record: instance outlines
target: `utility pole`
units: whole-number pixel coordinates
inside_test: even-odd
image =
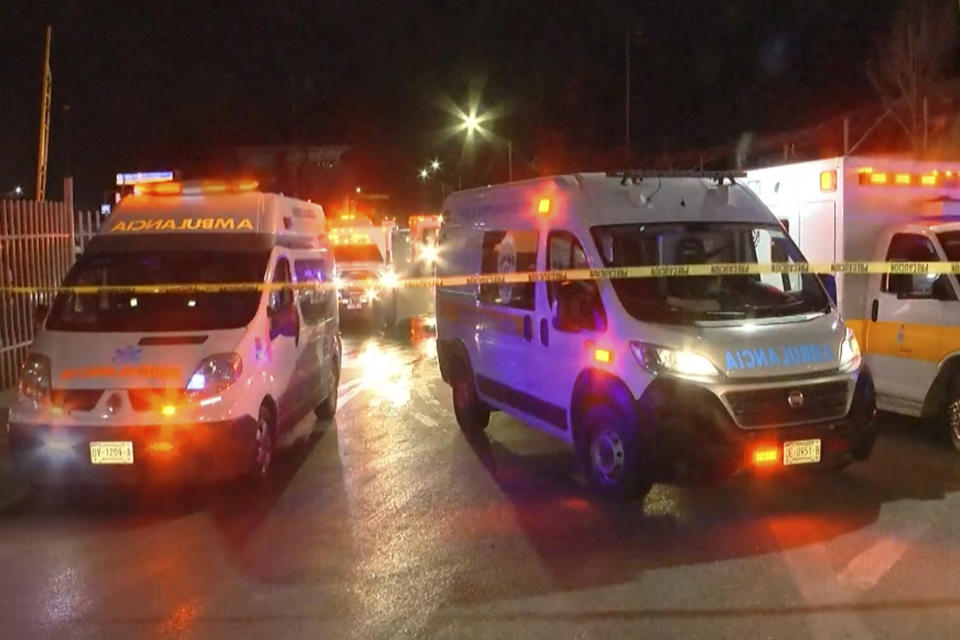
[[[511,182],[513,181],[513,165],[512,160],[513,152],[512,141],[508,140],[507,142],[508,154],[508,181]]]
[[[42,74],[40,125],[39,131],[35,199],[42,202],[45,198],[50,127],[50,117],[52,86],[52,81],[50,65],[50,52],[52,32],[52,26],[47,26],[46,32]]]
[[[628,29],[626,33],[625,46],[625,140],[625,144],[627,163],[629,166],[630,152],[630,49],[631,31]]]

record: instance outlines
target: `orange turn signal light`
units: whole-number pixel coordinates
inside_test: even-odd
[[[768,466],[775,465],[779,459],[779,448],[774,446],[758,446],[753,450],[752,457],[753,464],[756,466]]]
[[[152,452],[163,453],[167,453],[172,451],[174,447],[172,443],[164,441],[159,441],[151,443],[147,446],[148,450]]]
[[[552,204],[550,198],[541,198],[538,202],[537,210],[540,215],[546,215],[550,213]]]
[[[608,364],[612,362],[613,355],[611,351],[607,349],[598,348],[594,352],[594,359],[598,362]]]

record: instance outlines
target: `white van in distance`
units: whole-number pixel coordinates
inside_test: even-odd
[[[313,409],[322,418],[331,418],[336,410],[341,355],[335,289],[302,287],[310,283],[332,282],[335,264],[325,236],[324,212],[318,205],[255,191],[255,182],[207,181],[145,185],[123,200],[65,278],[64,287],[117,287],[93,292],[66,289],[58,293],[46,314],[23,369],[18,398],[10,413],[10,445],[17,472],[36,481],[149,481],[218,480],[244,475],[261,478],[269,473],[276,449],[298,435],[291,429]],[[251,282],[258,287],[232,291],[220,285]]]
[[[748,171],[746,182],[781,221],[808,259],[814,262],[960,262],[960,163],[954,163],[876,156],[850,156],[787,164]],[[855,331],[875,380],[878,408],[900,414],[934,419],[941,424],[956,448],[960,451],[960,288],[955,274],[902,273],[869,275],[843,272],[838,280],[839,306],[848,325]]]
[[[654,481],[677,472],[728,473],[741,468],[841,467],[869,456],[875,438],[873,385],[854,336],[845,325],[819,276],[799,273],[684,275],[681,265],[723,263],[800,263],[804,258],[767,207],[729,174],[626,172],[565,175],[454,193],[446,200],[439,275],[478,274],[468,285],[437,287],[438,357],[442,378],[453,386],[454,409],[461,428],[472,436],[487,426],[491,410],[501,410],[572,445],[594,486],[619,496],[644,492]],[[564,270],[662,266],[662,277],[566,280]],[[500,273],[546,271],[545,281],[505,284]]]

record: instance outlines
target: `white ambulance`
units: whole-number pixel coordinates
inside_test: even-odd
[[[423,249],[417,254],[418,247],[413,235],[414,230],[424,233],[419,218],[415,227],[399,228],[391,220],[376,226],[370,219],[358,214],[343,214],[329,233],[337,264],[337,283],[341,317],[345,323],[353,319],[359,319],[375,326],[382,326],[390,330],[409,331],[410,319],[433,313],[433,290],[420,287],[399,287],[401,280],[432,274],[432,264],[422,259]],[[437,255],[435,247],[426,253],[435,260]]]
[[[154,482],[222,479],[239,476],[266,477],[278,448],[304,435],[293,428],[312,411],[325,420],[335,414],[341,357],[335,289],[331,286],[335,264],[326,238],[323,208],[314,204],[256,191],[256,182],[203,181],[138,186],[137,194],[124,199],[66,276],[64,287],[45,314],[22,373],[18,398],[10,413],[9,438],[16,469],[26,477],[43,482],[119,480]],[[242,289],[223,287],[237,282],[255,286]]]
[[[437,288],[437,348],[441,377],[453,387],[454,412],[462,429],[471,437],[487,426],[491,410],[501,410],[573,446],[594,486],[619,496],[644,492],[651,482],[680,472],[716,474],[747,468],[839,467],[869,456],[875,438],[873,386],[852,333],[845,326],[819,277],[797,273],[744,275],[726,265],[705,276],[684,276],[690,264],[801,263],[805,259],[768,209],[746,188],[724,174],[629,172],[565,175],[455,193],[446,200],[438,275],[474,274],[466,285]],[[505,284],[503,272],[546,271],[544,281]],[[656,266],[658,278],[628,278],[616,275],[629,266]],[[596,280],[567,280],[564,271],[585,268],[598,271]]]
[[[960,262],[960,164],[884,157],[838,157],[748,171],[746,183],[770,207],[811,262]],[[955,447],[960,448],[960,289],[955,274],[902,273],[888,275],[845,273],[838,280],[839,305],[848,325],[855,331],[875,380],[878,408],[896,413],[941,419]]]

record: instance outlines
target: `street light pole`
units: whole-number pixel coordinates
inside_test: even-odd
[[[625,148],[627,159],[629,165],[630,149],[630,48],[631,32],[627,29],[626,38],[626,46],[625,57],[626,61],[625,68]]]
[[[512,141],[508,140],[507,142],[508,154],[508,181],[511,182],[513,181],[513,167],[512,160],[513,150]]]

